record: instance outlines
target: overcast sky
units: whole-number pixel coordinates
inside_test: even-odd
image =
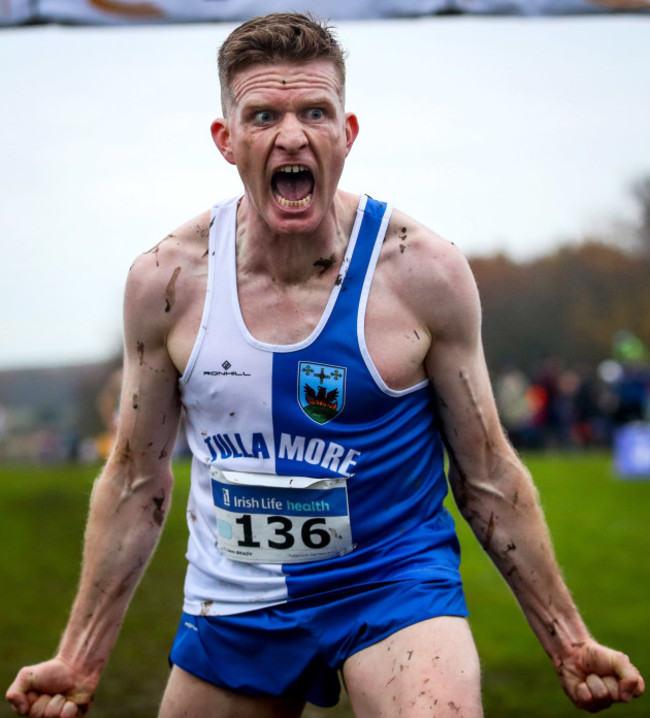
[[[564,241],[602,230],[616,219],[634,219],[629,186],[636,177],[650,174],[650,18],[633,16],[554,18],[484,18],[466,17],[339,23],[340,40],[349,51],[348,109],[356,112],[362,128],[341,181],[345,189],[389,200],[455,243],[468,255],[506,251],[519,260],[536,256]],[[121,348],[121,303],[125,276],[133,259],[182,222],[218,200],[240,192],[238,176],[210,144],[209,123],[219,112],[215,53],[232,24],[134,28],[66,28],[51,26],[0,31],[0,166],[0,232],[2,251],[0,369],[105,360]]]

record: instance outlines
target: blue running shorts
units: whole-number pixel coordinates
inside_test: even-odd
[[[456,577],[445,580],[423,582],[410,580],[368,585],[324,593],[314,597],[293,599],[288,602],[267,608],[229,616],[197,616],[183,613],[170,656],[170,663],[203,680],[233,692],[254,696],[295,698],[323,707],[335,706],[339,699],[340,687],[338,672],[348,657],[403,628],[426,619],[444,615],[468,616],[461,581]]]

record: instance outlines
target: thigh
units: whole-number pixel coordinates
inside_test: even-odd
[[[304,702],[293,699],[251,697],[230,692],[193,676],[177,666],[173,666],[163,698],[158,718],[299,718],[304,708]]]
[[[434,715],[438,718],[479,718],[483,716],[480,691],[480,668],[477,652],[467,621],[460,617],[443,616],[426,620],[401,629],[387,638],[352,655],[343,665],[343,674],[353,709],[357,718],[411,718]]]

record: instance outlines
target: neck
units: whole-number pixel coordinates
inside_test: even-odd
[[[330,209],[315,232],[307,234],[276,234],[261,219],[246,197],[241,201],[237,215],[237,252],[238,274],[267,275],[273,282],[288,285],[302,284],[312,279],[327,275],[339,269],[348,244],[358,199],[346,193],[337,192]]]

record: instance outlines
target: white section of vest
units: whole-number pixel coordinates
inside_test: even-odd
[[[215,427],[228,425],[230,437],[235,437],[233,449],[243,454],[251,448],[237,443],[236,436],[262,435],[269,452],[268,459],[258,455],[238,459],[241,470],[274,472],[271,391],[272,353],[253,351],[242,333],[238,320],[235,256],[235,232],[238,197],[218,205],[213,209],[209,239],[209,276],[201,328],[186,371],[180,381],[188,443],[193,453],[192,482],[188,504],[188,525],[190,534],[187,555],[189,563],[186,577],[184,610],[190,614],[216,615],[242,612],[284,601],[287,596],[286,584],[280,566],[257,566],[233,561],[220,554],[216,546],[216,518],[210,474],[211,450],[220,439],[214,437]],[[253,417],[246,414],[238,401],[242,388],[256,399],[253,404],[260,408]]]

